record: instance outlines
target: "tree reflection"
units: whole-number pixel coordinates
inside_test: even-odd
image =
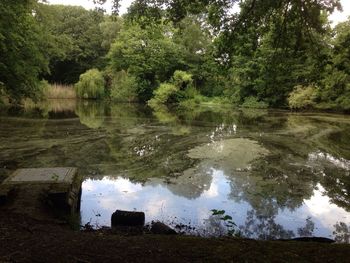
[[[349,244],[350,242],[350,224],[349,227],[346,223],[342,222],[338,222],[338,223],[334,225],[335,230],[334,228],[333,234],[335,237],[335,241],[339,243],[345,243]]]
[[[256,210],[252,210],[248,211],[245,224],[239,227],[244,237],[252,238],[256,238],[264,240],[279,239],[291,239],[296,235],[290,230],[285,230],[283,226],[275,222],[276,215],[273,211],[268,208],[266,213],[262,213]]]
[[[258,211],[253,209],[247,212],[247,215],[245,225],[241,225],[239,228],[243,236],[245,237],[263,239],[261,240],[284,239],[290,239],[295,237],[296,235],[292,230],[287,230],[281,225],[275,222],[276,216],[273,210],[267,209],[264,211]],[[315,228],[315,224],[310,217],[306,219],[305,226],[298,228],[297,233],[298,236],[303,237],[312,237]]]
[[[94,101],[85,101],[87,100],[78,102],[75,112],[79,116],[80,122],[88,127],[93,129],[97,129],[102,127],[104,122],[105,114],[104,115],[105,105],[101,103]]]
[[[185,171],[184,174],[176,178],[170,179],[168,182],[167,188],[176,195],[185,197],[189,199],[194,199],[200,197],[202,193],[210,188],[212,181],[212,171],[205,167],[200,167],[196,168],[191,168]]]
[[[315,228],[315,224],[311,219],[311,217],[308,217],[306,220],[306,225],[304,227],[298,228],[298,235],[301,237],[312,237]]]
[[[343,208],[350,213],[350,172],[333,166],[331,167],[326,167],[324,170],[324,176],[322,177],[321,184],[325,189],[327,196],[329,196],[332,202],[338,206]]]
[[[221,237],[222,236],[227,235],[228,231],[227,227],[224,222],[221,218],[221,216],[213,215],[212,215],[208,217],[210,218],[204,220],[204,227],[201,229],[199,234],[203,236],[217,237]]]
[[[163,105],[157,105],[157,106],[152,107],[154,116],[157,118],[160,123],[169,125],[171,128],[173,136],[174,135],[186,135],[190,133],[192,128],[188,125],[184,125],[180,120],[177,115],[169,110],[167,106]]]
[[[315,224],[310,217],[305,220],[305,225],[297,229],[297,235],[294,231],[286,229],[280,224],[276,223],[276,218],[275,211],[271,207],[263,211],[259,211],[252,209],[247,212],[245,224],[232,228],[232,226],[227,225],[222,216],[212,215],[208,217],[208,219],[204,220],[204,224],[200,232],[201,235],[210,236],[222,236],[227,235],[229,231],[233,231],[235,234],[245,238],[251,238],[264,240],[287,239],[291,239],[297,236],[302,237],[312,237],[315,228]],[[342,237],[348,238],[349,231],[345,235],[343,234],[344,230],[344,226],[342,226]]]

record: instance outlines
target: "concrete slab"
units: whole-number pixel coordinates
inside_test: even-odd
[[[10,202],[13,207],[22,210],[27,208],[32,211],[34,207],[40,207],[41,200],[48,201],[54,206],[54,209],[62,209],[68,212],[74,213],[79,212],[80,207],[81,189],[82,180],[78,173],[77,168],[69,167],[57,167],[55,168],[40,168],[18,169],[3,182],[0,186],[0,203],[8,203],[9,199],[14,199]],[[10,193],[16,193],[14,195]],[[15,196],[12,198],[9,196]]]
[[[20,169],[16,170],[12,175],[3,182],[3,185],[10,184],[27,184],[32,183],[39,184],[43,183],[44,184],[72,184],[78,169],[69,167],[68,168],[62,167],[56,168],[40,168]]]

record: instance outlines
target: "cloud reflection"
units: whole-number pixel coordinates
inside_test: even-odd
[[[293,236],[304,232],[299,230],[305,228],[305,222],[314,225],[314,236],[320,236],[331,237],[334,225],[340,220],[350,223],[350,214],[330,202],[329,198],[323,194],[324,190],[321,185],[318,185],[312,197],[304,202],[302,206],[295,210],[283,209],[278,209],[276,214],[264,215],[264,211],[255,210],[248,202],[240,200],[239,202],[230,199],[231,186],[223,171],[212,169],[210,186],[196,198],[188,198],[172,192],[170,185],[157,179],[144,184],[134,183],[127,179],[121,178],[104,177],[103,180],[86,180],[83,184],[82,206],[81,207],[83,223],[98,221],[98,225],[110,225],[110,216],[116,209],[144,211],[146,215],[146,221],[159,220],[174,226],[180,224],[195,226],[198,233],[215,235],[213,231],[208,229],[212,209],[220,209],[225,210],[227,214],[232,216],[236,224],[247,230],[251,237],[271,237],[278,233],[289,233]],[[268,231],[268,233],[250,233],[251,226],[259,227],[261,219],[263,224],[270,223],[263,231]],[[97,212],[101,217],[95,218]],[[274,230],[275,226],[279,229]]]

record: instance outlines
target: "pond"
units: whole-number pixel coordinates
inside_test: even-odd
[[[81,210],[81,224],[89,223],[97,227],[110,225],[111,214],[117,209],[145,211],[147,223],[158,220],[166,223],[181,232],[205,236],[218,236],[227,234],[231,230],[237,235],[250,238],[265,239],[290,238],[302,236],[318,236],[334,238],[340,242],[349,242],[350,220],[350,116],[324,113],[293,113],[285,111],[238,109],[221,106],[199,106],[193,109],[178,109],[163,107],[153,110],[145,106],[136,104],[111,104],[88,101],[49,101],[39,106],[29,106],[23,109],[0,108],[0,178],[3,178],[18,168],[76,166],[84,177]],[[223,214],[213,215],[214,209]]]

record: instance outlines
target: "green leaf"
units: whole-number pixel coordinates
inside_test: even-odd
[[[218,210],[215,209],[211,210],[213,214],[211,215],[224,215],[225,214],[225,210]]]
[[[225,215],[225,216],[221,218],[221,219],[225,221],[230,220],[232,220],[232,217],[228,215]]]

